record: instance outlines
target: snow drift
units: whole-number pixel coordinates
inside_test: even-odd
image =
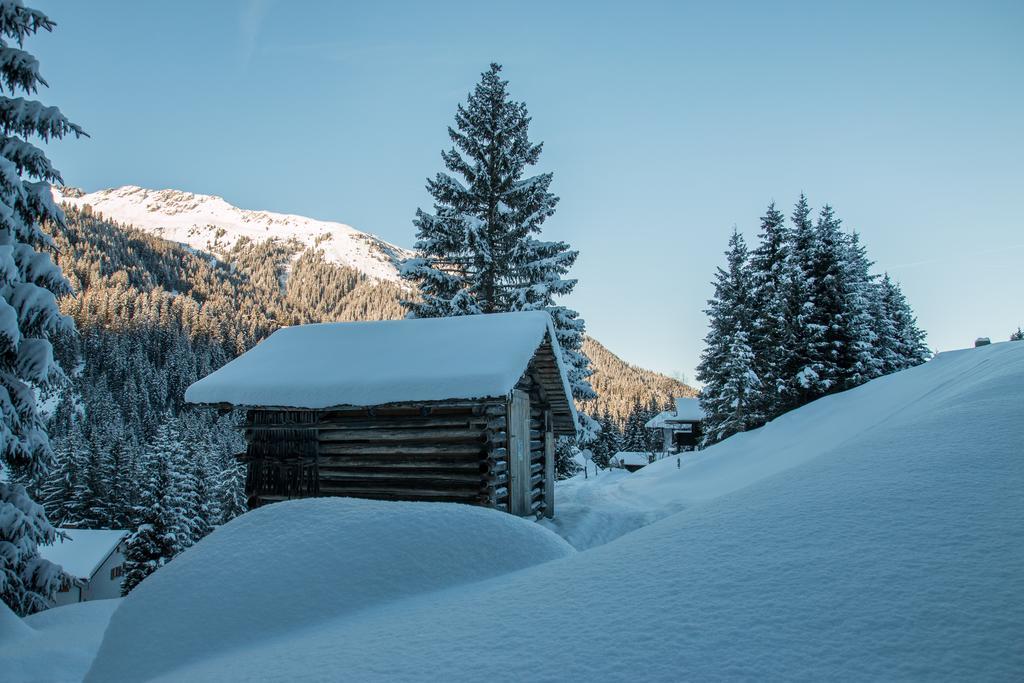
[[[846,392],[828,396],[783,415],[760,429],[735,435],[705,451],[681,455],[679,466],[675,457],[660,460],[626,477],[604,474],[588,481],[571,480],[558,493],[558,517],[548,523],[578,549],[590,548],[698,503],[717,498],[827,454],[845,443],[870,437],[879,427],[895,430],[939,412],[954,412],[968,408],[960,402],[975,388],[1005,384],[1005,378],[1018,371],[1024,345],[994,344],[990,350],[970,349],[940,354],[924,365],[883,377]],[[1003,431],[995,431],[995,438],[1011,439],[1024,457],[1024,400],[1014,400],[1014,388],[1003,388],[990,399],[1001,404],[982,419],[984,424],[1004,416]],[[962,425],[963,420],[955,420],[942,427],[925,443],[906,443],[907,454],[927,447],[928,442],[960,437],[952,433],[974,425]],[[983,451],[971,444],[965,447],[978,454],[980,467]]]
[[[92,680],[109,679],[159,657],[167,680],[328,680],[343,674],[349,680],[475,680],[496,675],[529,680],[659,680],[743,678],[948,679],[1020,679],[1024,671],[1024,495],[1024,343],[1009,343],[942,355],[932,362],[805,407],[761,430],[706,450],[680,471],[667,461],[607,487],[636,510],[669,516],[596,548],[549,562],[474,583],[437,580],[448,589],[385,602],[373,598],[382,588],[368,571],[344,585],[322,578],[325,566],[316,555],[292,558],[286,549],[260,548],[271,591],[243,589],[251,564],[231,557],[280,534],[258,533],[298,507],[272,506],[225,530],[234,543],[201,545],[163,570],[117,613],[90,676]],[[383,556],[344,557],[358,566],[392,568],[405,582],[423,571],[468,572],[479,556],[427,549],[395,558],[383,543]],[[304,580],[369,597],[362,611],[324,614],[335,601],[304,597]],[[235,592],[231,603],[202,609],[210,580]],[[183,658],[168,634],[201,645],[208,658]],[[492,547],[513,550],[519,545],[506,534],[520,528],[510,519]],[[262,623],[282,624],[275,633],[250,644],[245,637]],[[450,507],[452,523],[482,511]],[[320,539],[334,529],[325,523],[309,533]],[[399,528],[421,516],[413,505]],[[303,578],[287,573],[280,557]],[[327,545],[324,556],[343,557]],[[287,598],[274,596],[287,584]],[[330,577],[349,576],[333,568]]]
[[[557,536],[532,522],[488,509],[441,503],[399,503],[334,498],[283,502],[249,512],[221,528],[141,583],[125,600],[112,619],[88,680],[145,680],[206,656],[236,647],[252,647],[278,635],[309,630],[320,623],[362,611],[402,598],[481,580],[574,553],[571,547]]]
[[[120,603],[120,599],[83,602],[49,609],[20,620],[0,602],[0,680],[44,682],[81,680],[90,666],[112,613]],[[4,624],[8,618],[18,621],[19,626],[16,631],[4,632]]]

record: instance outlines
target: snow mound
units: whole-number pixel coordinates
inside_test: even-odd
[[[144,680],[214,652],[258,642],[410,596],[471,583],[572,554],[572,548],[560,538],[535,523],[488,509],[444,503],[405,503],[331,498],[284,502],[257,509],[220,528],[140,584],[115,613],[87,680]]]
[[[622,479],[599,476],[583,483],[562,482],[556,492],[559,515],[548,524],[580,550],[589,548],[691,506],[733,492],[821,456],[851,440],[867,437],[884,425],[912,421],[945,406],[957,396],[1013,370],[1024,356],[1024,344],[1006,342],[983,348],[942,353],[923,365],[883,377],[848,391],[826,397],[785,414],[761,428],[733,436],[705,450],[659,460]],[[1016,407],[1020,426],[1024,426],[1024,403]],[[943,432],[958,428],[951,424]]]
[[[0,643],[12,642],[15,640],[31,635],[32,631],[19,616],[14,613],[4,602],[0,601]]]
[[[322,249],[328,261],[351,267],[378,280],[400,281],[395,260],[409,257],[412,253],[374,236],[341,223],[322,221],[296,215],[241,209],[216,196],[197,194],[170,189],[152,190],[134,186],[124,186],[85,194],[72,188],[53,188],[54,200],[80,208],[88,206],[108,219],[127,224],[166,239],[179,242],[201,250],[209,250],[216,246],[229,247],[244,237],[257,242],[276,237],[283,240],[294,238],[306,246]]]
[[[677,471],[674,462],[651,465],[652,474],[611,477],[611,490],[638,509],[662,509],[674,493],[680,511],[599,547],[493,579],[382,605],[192,663],[164,676],[163,680],[215,681],[232,680],[478,680],[495,675],[517,681],[630,680],[660,681],[737,679],[866,680],[1021,680],[1024,676],[1024,495],[1024,342],[940,355],[935,361],[807,406],[736,443],[731,438]]]
[[[23,625],[28,637],[10,639],[0,631],[0,679],[12,682],[77,681],[82,679],[93,659],[111,615],[121,599],[82,602],[49,609],[25,618]],[[0,602],[0,612],[5,606]]]

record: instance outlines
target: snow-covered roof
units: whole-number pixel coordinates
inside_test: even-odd
[[[621,465],[640,466],[644,466],[650,463],[650,452],[629,452],[624,451],[616,453],[613,457]]]
[[[698,421],[704,419],[705,413],[698,398],[694,397],[679,397],[674,399],[676,407],[676,419],[681,420]]]
[[[392,403],[505,397],[515,386],[538,352],[551,353],[559,370],[559,379],[548,379],[546,389],[559,433],[571,433],[577,423],[572,396],[552,322],[546,311],[529,311],[446,318],[312,324],[280,329],[251,350],[189,387],[184,397],[189,403],[322,409],[339,406],[372,406]]]
[[[70,537],[62,541],[58,539],[54,544],[39,546],[39,553],[45,559],[61,566],[66,574],[82,579],[90,579],[93,575],[127,535],[129,531],[123,530],[63,529],[58,530]]]
[[[697,398],[681,397],[675,399],[675,410],[662,412],[647,422],[645,426],[650,429],[669,428],[680,422],[692,422],[704,419],[705,414]]]

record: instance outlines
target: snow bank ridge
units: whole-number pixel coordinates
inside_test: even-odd
[[[145,580],[123,602],[112,618],[87,681],[142,681],[169,672],[182,665],[237,646],[248,646],[292,632],[304,632],[327,620],[351,618],[355,614],[405,598],[466,585],[574,554],[572,547],[555,534],[530,521],[492,510],[449,503],[388,502],[339,498],[322,498],[281,502],[246,513],[218,529]]]

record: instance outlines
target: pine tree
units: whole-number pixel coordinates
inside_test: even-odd
[[[761,220],[761,239],[747,266],[740,238],[730,244],[728,271],[719,269],[715,296],[707,310],[711,324],[698,375],[706,384],[701,399],[708,416],[705,426],[706,444],[755,426],[828,393],[848,389],[880,376],[926,361],[930,354],[911,310],[897,284],[871,273],[872,263],[857,233],[844,233],[834,211],[826,205],[813,225],[807,198],[802,194],[793,210],[791,230],[784,227],[782,215],[771,205]]]
[[[556,272],[560,264],[567,270],[574,256],[561,256],[565,245],[550,245],[544,256],[556,260],[554,269],[532,261],[538,246],[528,241],[554,211],[558,199],[548,191],[553,175],[547,173],[523,179],[524,170],[538,161],[543,144],[533,144],[528,137],[529,117],[524,103],[511,102],[507,92],[507,81],[500,78],[501,67],[493,63],[469,96],[466,105],[458,105],[455,127],[448,130],[455,147],[441,154],[447,170],[463,179],[441,172],[426,185],[435,202],[434,215],[418,209],[414,223],[418,230],[417,250],[422,254],[403,263],[403,275],[418,286],[421,301],[407,303],[415,317],[433,317],[518,310],[523,306],[520,297],[541,276]],[[544,297],[550,290],[546,288],[537,294]]]
[[[788,388],[785,364],[787,356],[793,344],[793,332],[787,321],[788,311],[787,294],[791,285],[790,230],[786,227],[784,214],[776,209],[773,201],[761,219],[759,246],[750,253],[751,292],[751,304],[754,315],[750,344],[755,360],[755,372],[762,380],[761,405],[756,408],[767,421],[782,413],[791,401],[785,394]]]
[[[600,430],[591,448],[595,465],[603,469],[607,469],[612,457],[621,450],[621,443],[622,435],[606,407],[601,414],[599,420]]]
[[[183,436],[185,443],[184,452],[186,457],[182,465],[187,471],[188,479],[189,516],[192,520],[192,542],[198,541],[212,531],[213,527],[220,523],[222,516],[219,497],[216,493],[217,450],[210,431],[201,419],[195,419],[194,423],[188,425]]]
[[[664,445],[663,437],[661,431],[657,429],[651,429],[645,425],[662,412],[655,396],[651,396],[648,405],[645,416],[644,423],[646,442],[646,446],[645,450],[649,452],[659,452],[663,451]]]
[[[1010,334],[1009,341],[1020,341],[1024,340],[1024,329],[1018,326],[1017,330]]]
[[[77,438],[67,437],[56,444],[54,465],[40,490],[40,498],[49,520],[57,526],[71,526],[73,521],[80,515],[74,504],[76,484],[80,479],[83,464],[80,431]]]
[[[812,268],[814,256],[817,250],[817,237],[810,217],[811,211],[806,195],[801,194],[791,214],[792,227],[789,233],[789,242],[786,284],[785,289],[787,330],[786,335],[788,344],[782,365],[781,378],[783,385],[779,403],[773,412],[776,416],[811,400],[813,395],[805,383],[806,368],[812,366],[811,345],[813,336],[811,318],[814,311],[813,294],[811,288],[813,280]]]
[[[883,311],[893,335],[892,347],[894,351],[895,361],[890,371],[898,371],[921,364],[930,358],[931,353],[924,341],[926,335],[919,327],[911,309],[898,284],[892,281],[886,272],[881,281],[881,298]]]
[[[578,457],[582,450],[577,446],[575,440],[569,439],[559,439],[556,445],[555,462],[556,478],[560,480],[569,478],[579,473],[582,469],[578,462]]]
[[[844,251],[844,273],[846,294],[844,319],[846,323],[849,343],[848,366],[844,367],[842,385],[844,389],[851,388],[883,375],[882,342],[878,337],[874,317],[880,310],[880,293],[876,275],[871,274],[870,269],[874,263],[868,259],[865,247],[861,244],[859,234],[855,232],[846,237],[846,247]]]
[[[528,132],[530,120],[525,103],[511,101],[499,64],[491,64],[464,104],[458,105],[454,127],[447,130],[455,146],[441,155],[447,170],[426,183],[434,202],[434,214],[418,209],[414,223],[417,229],[417,256],[402,262],[402,277],[417,287],[419,298],[403,302],[412,317],[433,317],[543,309],[551,314],[574,399],[581,401],[597,397],[587,380],[591,373],[589,360],[582,351],[585,324],[576,311],[557,304],[555,298],[571,294],[577,280],[565,277],[578,256],[565,242],[539,240],[542,223],[554,213],[558,198],[548,190],[554,174],[544,173],[524,178],[527,168],[538,163],[543,144],[530,142]],[[580,444],[590,442],[596,431],[596,422],[581,412],[577,432]],[[561,448],[557,450],[564,457],[571,449]],[[564,462],[560,469],[570,469]]]
[[[125,557],[125,575],[121,594],[126,595],[146,577],[170,561],[180,552],[191,545],[195,529],[191,508],[195,506],[183,451],[178,420],[169,416],[159,428],[152,444],[143,453],[140,464],[140,502],[136,511],[137,527],[129,537]]]
[[[647,410],[637,396],[626,420],[622,437],[621,450],[628,452],[643,452],[647,450],[648,441],[645,426]]]
[[[886,273],[875,288],[875,295],[870,304],[870,313],[872,320],[872,327],[874,334],[874,355],[881,375],[888,374],[902,369],[903,364],[901,358],[896,329],[896,321],[889,310],[892,303],[892,282]]]
[[[51,31],[56,24],[41,12],[23,6],[19,0],[0,0],[0,89],[9,95],[0,96],[0,242],[0,411],[0,468],[9,467],[11,479],[0,477],[0,598],[18,614],[27,614],[44,608],[60,583],[59,568],[38,557],[37,545],[53,542],[57,536],[42,507],[29,499],[25,486],[11,481],[28,481],[36,488],[45,478],[54,457],[36,405],[33,387],[44,384],[60,370],[54,360],[50,337],[72,328],[71,320],[60,314],[55,297],[69,292],[69,284],[48,255],[55,243],[40,228],[41,222],[63,223],[65,218],[50,196],[50,184],[64,182],[41,149],[28,141],[34,137],[46,142],[72,134],[79,137],[85,133],[56,109],[33,100],[7,96],[19,93],[30,96],[47,84],[39,73],[37,60],[23,49],[25,39],[41,31]]]
[[[705,384],[699,398],[706,415],[704,423],[705,440],[709,444],[763,423],[763,418],[757,411],[763,400],[759,395],[761,384],[756,372],[754,358],[750,343],[754,315],[751,309],[751,280],[747,262],[748,252],[741,234],[734,229],[727,252],[727,269],[718,268],[714,294],[706,311],[710,320],[710,329],[705,339],[705,347],[697,368],[697,377]]]
[[[808,317],[810,340],[807,349],[808,361],[799,374],[799,380],[809,400],[845,388],[846,368],[853,366],[847,304],[848,289],[845,256],[845,239],[840,228],[841,222],[827,203],[821,210],[815,226],[815,249],[812,255],[810,275],[808,279],[810,287],[810,313]]]

